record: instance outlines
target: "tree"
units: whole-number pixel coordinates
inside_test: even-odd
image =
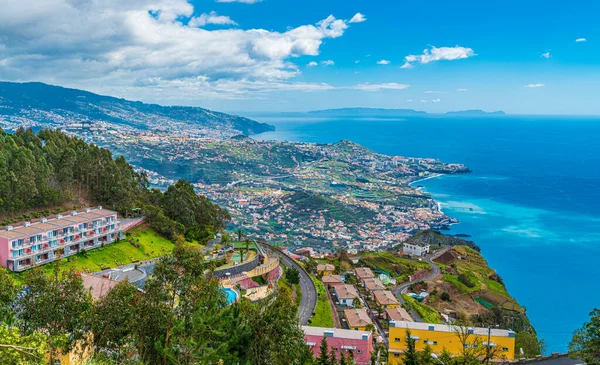
[[[419,360],[419,356],[416,350],[415,340],[412,338],[410,330],[406,330],[406,340],[407,346],[404,352],[404,356],[403,363],[405,365],[420,365]]]
[[[523,349],[524,356],[527,358],[533,358],[538,355],[542,355],[543,340],[538,340],[538,339],[535,333],[522,331],[516,333],[516,341],[515,339],[517,349]]]
[[[330,359],[328,355],[329,347],[325,336],[324,336],[321,341],[320,347],[319,350],[319,358],[317,362],[317,365],[332,365],[330,361]]]
[[[24,334],[29,335],[39,332],[45,335],[51,363],[60,353],[67,353],[72,350],[78,341],[84,340],[87,335],[86,324],[92,303],[91,295],[84,287],[81,277],[72,270],[61,273],[59,264],[57,263],[51,275],[46,275],[42,269],[37,268],[29,271],[25,279],[25,283],[29,290],[28,294],[23,296],[18,303],[17,317],[21,326]]]
[[[441,300],[444,301],[450,302],[451,300],[449,293],[445,292],[443,292],[440,297]]]
[[[94,304],[90,316],[90,328],[93,334],[93,340],[95,351],[108,354],[117,363],[122,363],[125,354],[133,351],[133,329],[136,324],[136,309],[135,305],[138,300],[138,289],[126,280],[124,280],[111,289],[108,294]]]
[[[291,284],[299,284],[300,280],[300,275],[299,270],[293,267],[286,269],[286,280]]]
[[[433,365],[436,363],[433,358],[432,355],[432,350],[431,346],[427,345],[426,345],[424,349],[419,353],[419,364],[422,365]]]
[[[4,365],[41,364],[46,364],[46,353],[47,349],[46,345],[45,336],[38,332],[34,332],[29,335],[22,335],[17,327],[12,327],[0,324],[0,363]]]
[[[369,323],[369,324],[365,326],[365,330],[368,331],[372,332],[374,335],[376,332],[376,328],[374,324],[373,323]]]
[[[240,228],[239,228],[236,233],[237,233],[238,241],[239,242],[241,242],[243,235],[243,230]]]
[[[590,320],[584,324],[582,328],[576,330],[569,345],[569,353],[575,358],[580,359],[589,365],[596,365],[600,364],[600,309],[596,307],[590,314]]]
[[[12,278],[10,273],[5,268],[0,266],[0,323],[4,322],[9,324],[12,320],[12,312],[10,306],[14,301],[18,290]]]
[[[357,296],[353,299],[352,304],[352,306],[355,308],[359,309],[362,308],[362,303],[361,299]]]

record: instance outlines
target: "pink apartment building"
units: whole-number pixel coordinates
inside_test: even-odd
[[[28,222],[18,225],[0,228],[0,264],[11,271],[20,272],[36,266],[51,262],[63,257],[71,256],[82,250],[90,250],[115,241],[122,233],[116,212],[99,207],[86,209],[82,211],[74,211],[68,214],[60,214],[54,217],[44,218],[34,222]]]
[[[350,354],[355,360],[357,365],[369,365],[371,354],[373,350],[372,335],[371,331],[358,331],[335,328],[327,328],[303,326],[305,342],[309,347],[318,359],[320,356],[320,345],[324,336],[328,344],[329,350],[333,349],[337,354],[338,360],[340,357],[340,353],[343,352],[347,358]]]

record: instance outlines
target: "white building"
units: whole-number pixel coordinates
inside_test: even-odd
[[[403,243],[403,249],[404,253],[409,254],[415,256],[424,256],[424,255],[429,253],[430,251],[430,246],[428,243],[422,242],[417,242],[415,243]]]

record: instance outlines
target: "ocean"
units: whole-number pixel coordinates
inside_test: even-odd
[[[392,119],[290,119],[267,117],[254,119],[275,125],[277,130],[253,137],[262,140],[280,140],[328,143],[349,139],[380,153],[416,157],[435,157],[447,162],[465,163],[474,172],[467,175],[448,175],[416,183],[438,200],[446,214],[462,222],[451,227],[450,234],[468,234],[482,249],[482,253],[488,262],[503,278],[509,292],[524,306],[540,338],[545,339],[547,352],[565,352],[573,332],[589,319],[589,312],[600,305],[600,285],[597,278],[600,250],[600,153],[598,149],[600,134],[600,118],[531,116],[515,117],[476,118],[415,117]]]

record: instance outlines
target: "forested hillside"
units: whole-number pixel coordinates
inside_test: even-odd
[[[81,139],[68,136],[57,130],[41,130],[37,135],[31,130],[18,129],[14,134],[8,134],[0,129],[0,225],[14,221],[31,219],[67,209],[73,206],[100,205],[127,214],[140,211],[148,216],[148,220],[158,232],[173,240],[180,232],[190,239],[204,239],[216,230],[223,228],[225,221],[229,219],[228,213],[210,202],[207,198],[196,195],[192,185],[183,180],[168,188],[164,194],[156,189],[150,191],[145,175],[136,172],[123,157],[114,158],[110,151],[85,142]]]

